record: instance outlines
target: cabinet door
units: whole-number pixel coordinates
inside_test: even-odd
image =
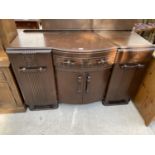
[[[13,97],[9,87],[7,83],[3,82],[4,83],[0,82],[0,108],[15,107],[16,105],[16,101],[15,103],[14,97]]]
[[[26,104],[33,108],[33,106],[39,107],[56,105],[57,101],[56,95],[55,82],[53,67],[51,55],[50,53],[26,53],[22,54],[11,54],[9,55],[12,65],[14,72],[21,90],[24,99]]]
[[[150,48],[141,48],[137,49],[133,48],[129,48],[124,49],[119,49],[115,60],[116,63],[113,69],[106,95],[104,104],[112,105],[113,104],[121,104],[128,103],[128,100],[129,102],[131,95],[133,98],[138,88],[147,67],[146,66],[150,59],[151,59],[153,50]]]
[[[102,101],[104,97],[108,81],[111,70],[112,69],[107,69],[103,70],[95,71],[90,71],[85,73],[85,82],[86,80],[85,84],[83,100],[83,103],[89,103],[97,101]]]
[[[128,67],[123,68],[118,64],[116,64],[113,69],[113,70],[108,87],[106,95],[104,104],[119,104],[128,103],[129,99],[130,99],[129,92],[129,88],[131,84],[133,78],[137,69],[138,68],[134,67],[134,63],[132,66],[132,63],[130,68],[130,65],[128,69]]]
[[[83,88],[84,82],[84,74],[80,72],[77,72],[66,70],[57,69],[56,74],[57,80],[58,96],[59,102],[64,103],[83,104],[82,103]]]

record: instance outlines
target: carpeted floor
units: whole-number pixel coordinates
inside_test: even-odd
[[[30,111],[28,109],[26,113],[6,114],[0,114],[0,134],[12,134],[16,135],[31,134],[155,134],[155,123],[153,123],[147,128],[144,123],[142,118],[134,106],[131,102],[127,105],[113,106],[104,106],[99,102],[83,105],[78,105],[60,104],[58,109],[54,110]]]

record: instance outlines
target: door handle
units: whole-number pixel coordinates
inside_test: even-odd
[[[125,65],[121,65],[122,70],[123,69],[127,69],[140,68],[144,68],[146,66],[143,64],[123,64]]]
[[[87,94],[89,91],[89,86],[91,81],[91,77],[92,76],[88,75],[86,77],[86,87],[85,90]]]
[[[78,86],[77,87],[77,92],[80,93],[82,92],[82,76],[80,74],[77,78],[78,85],[77,83]]]
[[[19,70],[21,72],[41,72],[46,71],[47,67],[45,66],[41,66],[37,67],[20,67]]]

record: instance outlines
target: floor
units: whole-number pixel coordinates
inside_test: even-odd
[[[15,135],[28,134],[155,134],[155,123],[150,125],[149,127],[146,127],[140,115],[131,101],[128,105],[112,106],[103,106],[100,101],[92,104],[81,105],[77,105],[61,104],[58,109],[54,110],[32,111],[27,110],[27,113],[7,114],[0,114],[0,134],[11,134]]]

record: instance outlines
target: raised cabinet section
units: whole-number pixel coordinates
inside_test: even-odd
[[[58,52],[54,54],[54,62],[56,74],[58,93],[58,99],[60,103],[67,103],[78,104],[89,103],[97,101],[102,101],[105,95],[108,82],[111,71],[113,64],[115,52],[110,52],[110,50],[108,54],[108,52],[101,52],[100,54],[96,55],[92,55],[91,57],[87,55],[83,56],[84,55],[75,55],[69,56],[66,54],[62,55]]]
[[[143,75],[145,72],[146,67],[151,57],[153,50],[148,48],[149,49],[145,48],[146,49],[119,49],[115,60],[115,64],[112,72],[105,98],[103,101],[103,104],[107,105],[120,104],[128,103],[128,102],[133,95],[135,95],[136,92],[142,80]]]
[[[9,56],[12,66],[14,72],[19,85],[21,91],[25,102],[29,107],[30,109],[49,108],[55,108],[58,106],[57,101],[56,91],[55,80],[53,65],[51,54],[51,50],[17,50],[13,52],[12,51],[9,55]]]
[[[85,70],[81,72],[80,70],[78,71],[73,71],[57,69],[56,74],[57,78],[58,94],[59,98],[59,102],[68,103],[80,104],[85,103],[89,103],[97,101],[101,101],[103,98],[104,97],[107,84],[111,69],[108,69],[96,71]]]

